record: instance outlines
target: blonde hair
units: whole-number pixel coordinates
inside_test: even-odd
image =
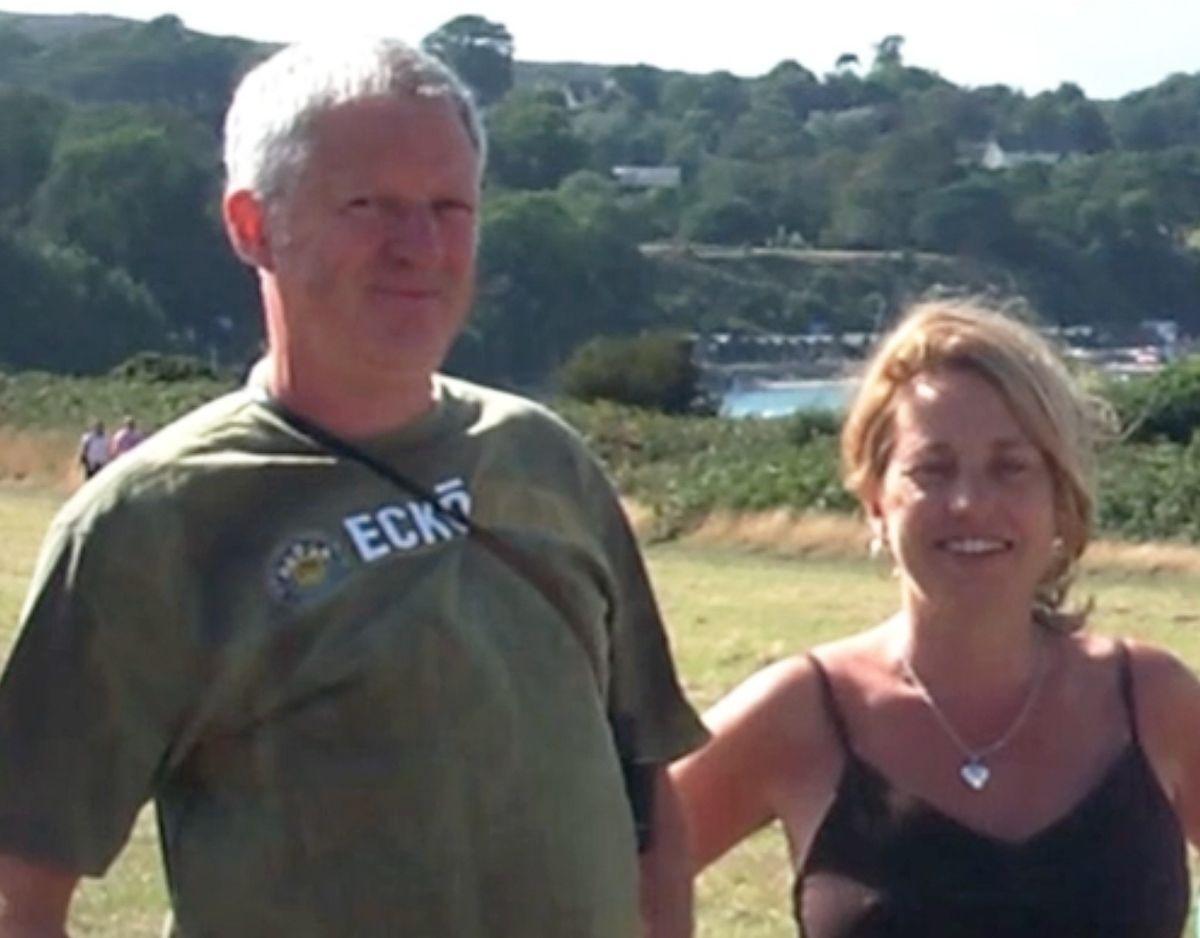
[[[935,301],[916,304],[881,342],[867,366],[843,426],[841,444],[844,485],[865,504],[873,497],[891,458],[894,445],[894,417],[898,392],[917,376],[941,368],[963,368],[989,381],[1006,403],[1020,426],[1045,459],[1053,480],[1061,546],[1037,589],[1034,613],[1042,623],[1068,632],[1083,625],[1087,610],[1062,611],[1081,556],[1092,536],[1094,523],[1094,444],[1107,416],[1102,406],[1080,389],[1051,345],[1035,329],[977,301]]]

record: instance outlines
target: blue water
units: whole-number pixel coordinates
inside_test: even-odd
[[[831,379],[788,382],[730,390],[723,395],[720,413],[724,416],[737,417],[783,417],[801,410],[826,410],[841,412],[846,408],[854,383],[844,379]]]

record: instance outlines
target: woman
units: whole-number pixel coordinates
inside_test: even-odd
[[[870,364],[848,416],[842,439],[846,484],[859,496],[877,544],[890,553],[900,584],[900,610],[883,624],[769,666],[720,702],[707,716],[714,740],[673,769],[690,824],[694,864],[699,870],[773,818],[783,822],[796,872],[795,918],[806,938],[1179,937],[1189,899],[1184,837],[1200,842],[1200,682],[1165,650],[1081,631],[1085,614],[1065,607],[1071,577],[1090,536],[1094,509],[1088,487],[1093,412],[1051,350],[1033,330],[976,305],[935,303],[916,308],[883,343]]]

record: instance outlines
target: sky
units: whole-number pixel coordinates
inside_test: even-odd
[[[1005,84],[1032,94],[1074,81],[1092,98],[1113,98],[1157,83],[1173,72],[1200,72],[1200,0],[837,0],[801,3],[794,0],[738,0],[734,4],[684,0],[593,0],[584,3],[549,0],[431,0],[427,2],[268,0],[0,0],[6,11],[37,13],[105,13],[142,20],[172,12],[197,31],[274,41],[290,41],[345,31],[381,33],[416,42],[454,16],[470,12],[504,24],[514,37],[516,58],[527,61],[580,61],[604,64],[644,64],[695,72],[726,70],[745,77],[761,75],[784,59],[793,59],[819,75],[831,70],[841,53],[854,53],[868,66],[876,42],[891,33],[904,36],[903,61],[932,70],[961,86]]]

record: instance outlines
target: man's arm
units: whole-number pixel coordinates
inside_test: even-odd
[[[73,873],[35,864],[9,854],[0,854],[0,938],[66,938],[65,924],[68,906],[80,878]]]
[[[653,791],[650,839],[640,856],[640,905],[645,938],[690,938],[693,925],[693,899],[692,876],[687,853],[687,839],[680,802],[664,766],[656,766],[651,769]]]

